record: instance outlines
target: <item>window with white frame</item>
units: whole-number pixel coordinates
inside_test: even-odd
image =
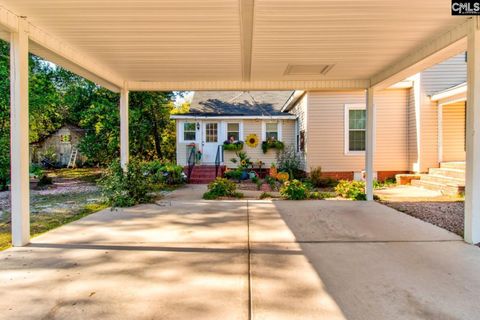
[[[192,122],[185,122],[183,125],[183,140],[186,141],[195,141],[196,139],[196,123]]]
[[[364,105],[345,105],[345,130],[346,128],[345,137],[345,150],[347,154],[360,154],[364,153],[366,145],[366,110]]]
[[[279,140],[279,136],[278,123],[276,122],[270,122],[265,124],[265,136],[266,140],[272,139],[275,140]]]
[[[240,139],[240,123],[227,123],[227,140],[239,141]]]

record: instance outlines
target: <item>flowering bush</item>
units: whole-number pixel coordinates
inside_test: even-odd
[[[335,188],[335,192],[339,195],[345,198],[353,200],[366,200],[365,189],[365,183],[362,181],[353,181],[341,180]]]
[[[304,200],[309,198],[309,195],[310,191],[308,187],[300,181],[298,180],[293,180],[291,181],[286,181],[280,189],[280,193],[285,199],[292,200]]]
[[[220,197],[234,197],[239,198],[243,197],[243,194],[236,191],[237,187],[235,183],[224,178],[217,177],[215,180],[208,185],[208,191],[203,195],[203,199],[212,200],[217,199]]]

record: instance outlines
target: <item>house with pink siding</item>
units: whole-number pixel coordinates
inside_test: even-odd
[[[327,91],[199,92],[194,93],[190,114],[171,116],[177,123],[177,163],[183,165],[188,165],[189,148],[193,146],[203,155],[197,166],[213,165],[218,157],[222,166],[231,167],[236,165],[228,160],[235,154],[231,151],[223,151],[221,147],[225,140],[231,139],[244,141],[248,136],[255,135],[263,142],[270,134],[295,149],[302,161],[303,169],[307,172],[320,166],[324,175],[338,179],[362,179],[365,168],[366,120],[365,91],[353,91]],[[465,148],[466,54],[462,53],[375,94],[376,141],[375,148],[374,175],[381,181],[401,173],[419,173],[420,180],[412,183],[428,188],[454,193],[464,191]],[[270,150],[265,154],[258,145],[254,147],[245,146],[243,150],[255,161],[261,161],[269,165],[275,162],[276,150]]]

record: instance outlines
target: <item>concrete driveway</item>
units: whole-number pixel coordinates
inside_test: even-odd
[[[0,319],[290,319],[477,319],[480,312],[480,249],[463,243],[456,235],[376,203],[341,201],[203,201],[197,199],[202,190],[197,186],[176,191],[160,203],[115,211],[103,211],[35,238],[29,247],[10,249],[0,254]]]

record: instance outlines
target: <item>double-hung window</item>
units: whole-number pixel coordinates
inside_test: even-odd
[[[240,123],[227,123],[227,140],[239,141],[240,139]]]
[[[192,122],[187,122],[183,123],[183,140],[186,142],[194,142],[196,139],[196,123]]]
[[[362,154],[365,152],[366,142],[366,110],[364,105],[345,105],[345,150],[346,154]]]
[[[272,139],[275,140],[279,140],[279,136],[278,123],[276,122],[270,122],[265,124],[265,133],[266,140]]]

